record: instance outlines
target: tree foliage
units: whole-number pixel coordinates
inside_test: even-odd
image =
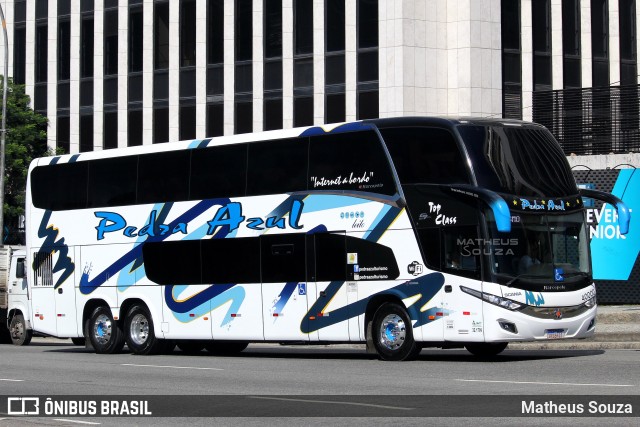
[[[5,235],[8,229],[12,231],[5,238],[5,243],[17,243],[15,234],[20,216],[24,214],[26,181],[29,165],[33,159],[52,154],[47,145],[47,118],[31,109],[30,104],[30,98],[25,92],[23,85],[16,85],[9,79],[7,99],[7,109],[5,159],[5,189],[4,212]],[[0,103],[2,100],[2,86],[0,86]]]

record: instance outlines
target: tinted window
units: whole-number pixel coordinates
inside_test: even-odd
[[[75,209],[81,209],[85,208],[87,200],[87,163],[84,162],[44,166],[35,168],[32,174],[31,181],[31,187],[33,202],[36,207],[44,209],[58,210]]]
[[[220,284],[225,283],[260,283],[260,243],[259,238],[231,238],[229,239],[219,239],[203,240],[201,248],[202,270],[202,275],[204,283]]]
[[[392,174],[383,148],[376,134],[372,131],[347,133],[331,134],[311,138],[310,150],[309,185],[309,190],[349,190],[373,192],[392,195],[396,190]]]
[[[319,233],[314,235],[315,239],[315,280],[320,282],[325,281],[342,281],[346,280],[346,243],[344,234],[333,234]]]
[[[422,247],[423,255],[426,266],[433,270],[441,270],[441,253],[440,232],[440,228],[424,228],[422,229],[417,229],[416,231],[418,235],[419,241]]]
[[[306,139],[290,139],[288,140],[272,141],[250,144],[249,149],[249,158],[248,167],[250,172],[247,185],[247,196],[256,195],[275,194],[306,190],[307,158],[308,145]]]
[[[160,153],[140,156],[139,163],[137,198],[137,203],[169,202],[174,201],[186,200],[188,195],[189,169],[189,151],[178,151],[172,152]]]
[[[265,235],[260,238],[261,244],[262,283],[288,282],[298,282],[305,281],[305,234],[277,234],[275,235]]]
[[[244,196],[246,184],[247,145],[231,145],[212,148],[192,150],[190,192],[190,199],[195,200],[222,197],[231,197]]]
[[[391,280],[399,277],[399,271],[395,257],[391,248],[377,243],[365,240],[359,238],[347,237],[346,242],[346,249],[348,258],[355,254],[358,262],[354,265],[348,265],[347,270],[347,274],[348,280]]]
[[[380,131],[386,143],[392,158],[401,183],[405,184],[428,183],[470,183],[465,163],[452,134],[447,130],[435,128],[401,128],[381,129]]]
[[[136,197],[137,161],[137,156],[127,157],[99,160],[90,162],[88,177],[89,192],[88,197],[88,207],[104,207],[111,206],[126,205],[135,203]]]
[[[145,266],[145,273],[150,280],[156,283],[164,285],[173,284],[199,284],[204,282],[201,277],[200,258],[200,249],[201,241],[196,240],[194,241],[181,241],[145,243],[143,246],[143,258]]]

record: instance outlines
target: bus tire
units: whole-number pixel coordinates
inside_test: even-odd
[[[125,330],[126,342],[129,348],[134,354],[143,355],[154,355],[163,353],[166,348],[167,341],[156,338],[153,324],[153,320],[147,306],[140,304],[135,304],[129,310],[125,318]]]
[[[89,339],[94,349],[97,354],[112,354],[120,352],[124,345],[124,339],[122,331],[114,319],[109,307],[103,306],[99,306],[94,309],[89,319],[88,324]]]
[[[239,341],[210,341],[205,344],[205,347],[208,352],[214,355],[232,355],[240,353],[248,347],[248,343]]]
[[[379,359],[387,361],[406,361],[416,359],[422,348],[418,346],[413,337],[410,319],[404,307],[397,303],[393,302],[388,302],[381,305],[373,316],[372,329],[373,342]]]
[[[493,357],[504,351],[508,344],[507,341],[503,343],[474,343],[466,344],[465,347],[467,350],[475,356],[480,357],[486,358]]]
[[[10,337],[13,344],[19,346],[28,345],[32,338],[32,330],[26,328],[26,324],[24,318],[22,314],[17,314],[12,317],[10,325],[9,330]]]
[[[177,346],[182,352],[186,354],[193,355],[200,353],[205,347],[205,342],[198,340],[177,340]]]

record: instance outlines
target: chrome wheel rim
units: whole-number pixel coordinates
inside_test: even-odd
[[[388,350],[397,350],[402,346],[406,338],[406,328],[404,320],[396,314],[390,314],[384,318],[381,324],[379,340],[381,345]]]
[[[93,330],[94,337],[97,343],[103,345],[109,342],[111,338],[112,334],[112,328],[113,326],[112,321],[106,314],[100,314],[96,319],[94,323]]]
[[[13,339],[19,339],[23,336],[24,332],[24,325],[22,322],[18,321],[12,327],[10,332]]]
[[[149,323],[147,318],[142,314],[136,314],[132,319],[130,325],[130,337],[133,342],[137,345],[143,345],[147,340],[149,336]]]

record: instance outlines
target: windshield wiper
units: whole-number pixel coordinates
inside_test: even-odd
[[[505,286],[510,287],[513,283],[526,276],[535,277],[534,275],[523,273],[525,274],[520,274],[514,277],[505,284]]]

